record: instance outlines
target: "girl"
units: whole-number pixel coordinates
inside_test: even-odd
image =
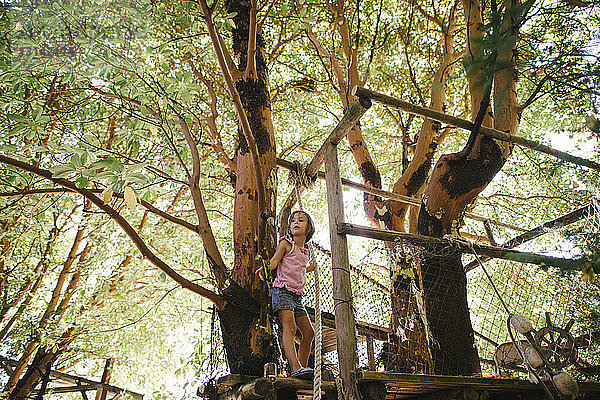
[[[273,283],[272,300],[272,307],[274,314],[278,315],[282,325],[282,346],[290,366],[292,377],[310,373],[312,369],[307,366],[314,336],[314,330],[302,301],[306,280],[306,272],[314,271],[316,267],[315,260],[311,259],[307,243],[312,237],[315,231],[314,223],[308,213],[298,210],[292,213],[289,220],[289,237],[281,238],[273,256],[270,261],[270,270],[277,269],[276,277]],[[302,337],[297,353],[293,340],[298,328],[301,333]]]

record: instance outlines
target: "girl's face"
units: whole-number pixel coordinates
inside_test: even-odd
[[[301,212],[296,212],[290,220],[290,231],[293,236],[306,236],[308,229],[308,219],[305,214]]]

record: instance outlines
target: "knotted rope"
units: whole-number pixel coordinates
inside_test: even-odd
[[[322,326],[320,300],[320,283],[319,278],[318,265],[316,265],[314,272],[314,292],[315,314],[315,338],[314,363],[313,400],[321,400],[322,366]],[[303,208],[300,195],[299,186],[307,187],[311,184],[311,180],[307,175],[304,168],[301,169],[299,164],[297,164],[297,172],[291,172],[290,177],[293,181],[296,196],[299,208],[302,212]],[[309,247],[310,257],[316,263],[313,247],[312,242]]]

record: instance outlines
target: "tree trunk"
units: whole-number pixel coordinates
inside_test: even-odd
[[[258,303],[270,300],[265,298],[264,288],[254,271],[261,266],[260,258],[267,260],[273,254],[276,234],[273,223],[267,226],[265,243],[258,243],[258,202],[257,185],[251,155],[240,126],[238,130],[238,145],[236,150],[237,170],[235,193],[233,233],[234,247],[234,265],[231,284],[224,294],[228,301],[227,306],[219,313],[224,343],[231,372],[256,375],[262,375],[263,363],[277,358],[276,345],[272,335],[265,329],[259,326]],[[257,35],[256,60],[257,79],[237,80],[236,86],[249,121],[251,129],[257,144],[266,192],[266,204],[269,215],[273,215],[275,210],[276,190],[276,165],[275,142],[271,116],[270,101],[264,39],[259,31]],[[229,13],[236,13],[233,33],[233,49],[240,71],[246,68],[250,22],[250,1],[230,0],[225,3]]]
[[[427,319],[435,343],[431,347],[433,362],[433,372],[437,374],[450,374],[469,375],[481,371],[475,346],[466,295],[466,277],[459,253],[449,254],[445,248],[424,248],[420,265]],[[465,209],[491,181],[504,164],[511,151],[510,145],[479,135],[469,140],[464,149],[457,153],[443,155],[436,164],[423,197],[418,223],[417,233],[437,237],[449,234],[457,234],[462,221],[461,216]],[[482,125],[493,125],[515,135],[517,126],[514,72],[513,67],[507,67],[496,74],[494,88],[494,119],[488,109]],[[482,50],[473,39],[482,37],[478,27],[484,26],[478,1],[464,1],[465,13],[468,17],[469,34],[471,62],[483,59]],[[473,120],[482,106],[489,109],[484,95],[487,78],[481,68],[469,76],[472,110]],[[502,62],[513,62],[513,45],[498,54],[497,61]],[[506,29],[515,26],[507,13],[501,31],[508,32],[516,44],[516,33]]]
[[[439,246],[431,246],[418,249],[409,249],[408,253],[418,261],[400,257],[403,271],[414,270],[421,282],[419,289],[410,286],[410,279],[401,274],[394,283],[394,293],[405,296],[393,302],[393,310],[404,312],[404,327],[411,315],[425,314],[427,318],[413,318],[413,328],[401,336],[396,346],[400,358],[415,351],[419,356],[408,359],[413,361],[404,367],[414,370],[419,369],[436,374],[469,375],[480,372],[480,366],[474,340],[467,301],[466,278],[461,260],[461,254]],[[476,199],[503,166],[511,151],[510,145],[473,132],[464,149],[457,153],[443,155],[436,164],[424,193],[417,225],[417,234],[441,237],[448,234],[457,235],[465,208]],[[468,77],[471,97],[471,111],[473,121],[483,106],[485,111],[482,124],[515,134],[518,123],[516,100],[514,61],[514,49],[516,42],[516,24],[507,11],[500,31],[510,39],[511,46],[497,49],[497,59],[487,58],[499,64],[510,65],[496,73],[493,89],[494,110],[495,115],[490,112],[489,101],[485,93],[490,77],[485,75],[484,67],[470,70]],[[469,48],[466,61],[472,65],[485,65],[484,50],[481,46],[483,19],[479,1],[464,0],[463,5],[467,16]],[[420,288],[424,305],[419,307],[418,301],[413,299]],[[406,347],[412,343],[412,350]]]
[[[443,306],[431,302],[425,297],[424,307],[419,305],[424,294],[443,289],[440,285],[446,285],[445,281],[429,281],[430,266],[439,264],[439,260],[428,258],[427,251],[423,252],[414,247],[392,243],[388,244],[392,255],[392,289],[391,297],[392,309],[391,328],[397,334],[389,345],[385,366],[395,371],[417,373],[434,373],[439,370],[435,368],[438,355],[435,349],[447,349],[449,344],[445,342],[446,338],[461,335],[460,327],[450,326],[441,327],[431,323],[433,319],[438,320],[443,316]],[[422,124],[417,141],[414,155],[403,174],[394,185],[393,192],[402,195],[416,197],[425,191],[435,152],[444,135],[439,122],[425,119]],[[454,62],[458,57],[454,50],[455,14],[451,13],[446,26],[441,20],[443,36],[440,42],[441,52],[439,66],[434,76],[429,108],[439,111],[445,110],[446,92],[446,81],[452,72]],[[389,199],[386,206],[390,211],[390,219],[386,222],[390,230],[405,231],[405,223],[409,206]],[[456,309],[460,320],[464,319],[466,304],[466,288],[460,284],[452,294],[458,298],[452,300],[453,304],[459,304],[463,295],[465,304]],[[419,209],[414,209],[409,225],[409,232],[417,232]],[[458,267],[448,268],[449,280],[459,282],[465,278],[455,271]],[[468,359],[459,363],[464,366],[471,363]],[[472,343],[472,338],[461,338]],[[451,317],[447,321],[455,321]]]

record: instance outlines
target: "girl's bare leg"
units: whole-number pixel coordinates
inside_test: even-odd
[[[295,322],[300,330],[302,337],[299,347],[298,352],[298,359],[300,364],[304,367],[308,366],[308,361],[311,351],[312,343],[315,333],[311,322],[307,316],[299,316],[301,317],[296,317]]]
[[[281,322],[283,330],[282,335],[282,346],[292,372],[301,368],[296,351],[294,343],[294,339],[297,328],[294,316],[294,312],[291,310],[279,310],[279,318]]]

